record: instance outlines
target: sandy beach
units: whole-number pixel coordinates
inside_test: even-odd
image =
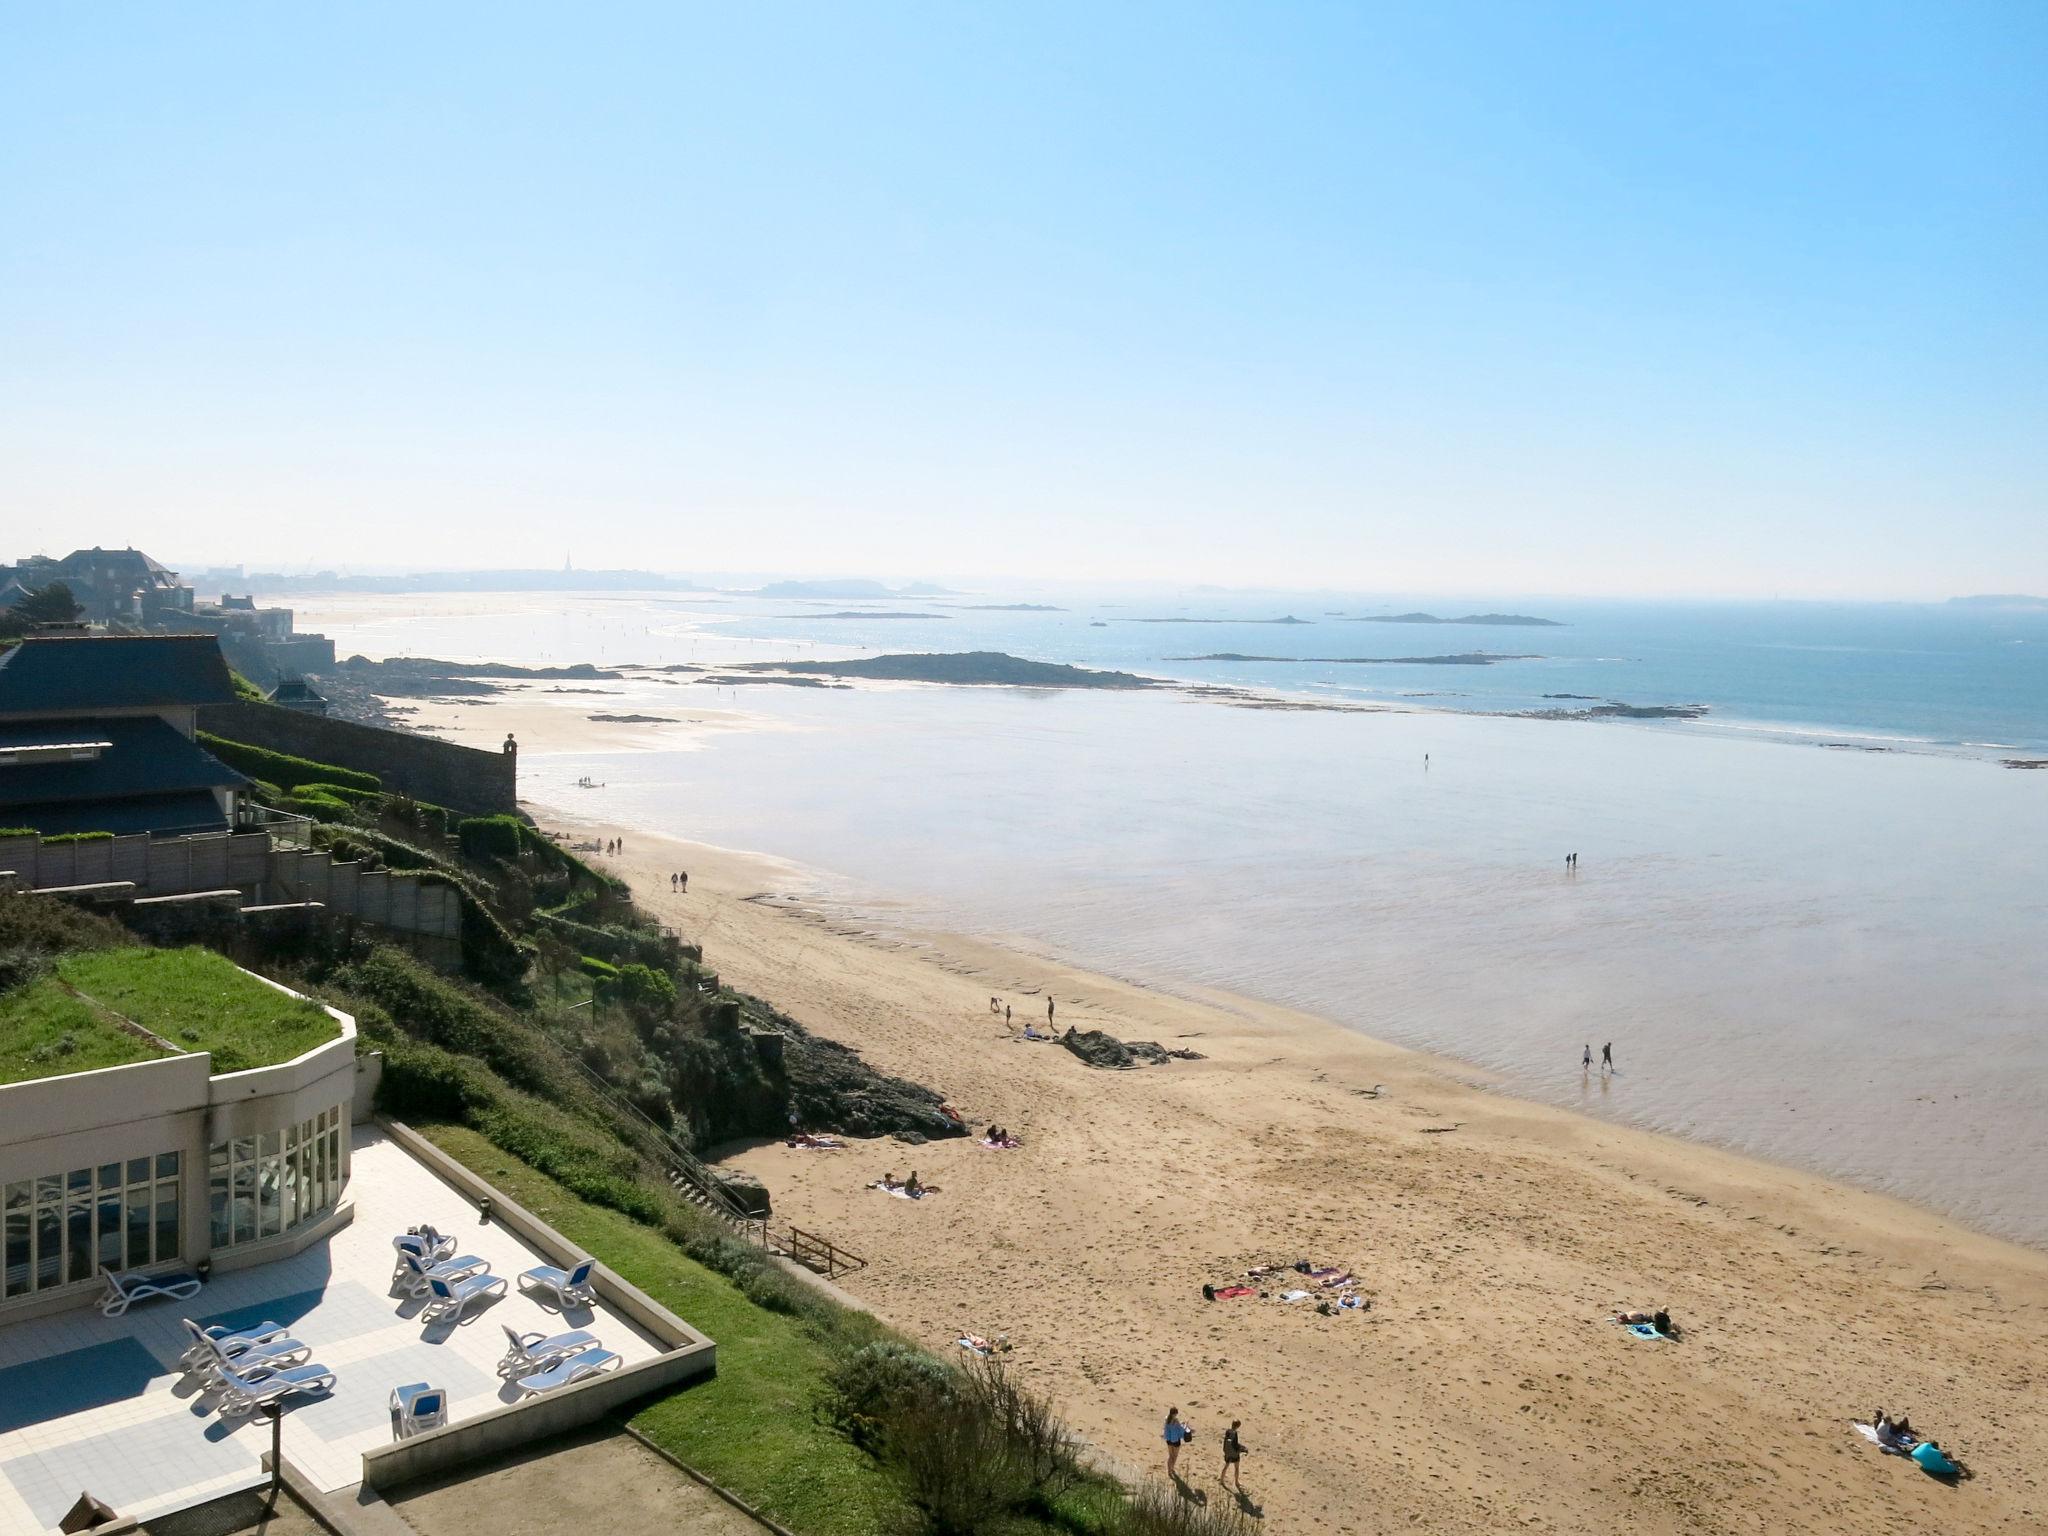
[[[1713,1150],[1498,1096],[1462,1067],[1383,1045],[1328,1022],[1226,996],[1172,997],[994,945],[839,922],[804,907],[788,865],[542,813],[550,824],[627,841],[615,865],[653,911],[699,941],[721,975],[888,1069],[938,1087],[971,1123],[1009,1126],[1025,1145],[1000,1153],[965,1140],[912,1148],[886,1141],[819,1153],[775,1145],[725,1149],[726,1160],[766,1180],[781,1218],[821,1232],[870,1260],[846,1287],[926,1344],[943,1349],[962,1331],[1008,1335],[1015,1365],[1062,1401],[1074,1426],[1127,1466],[1159,1468],[1158,1424],[1172,1404],[1199,1429],[1183,1464],[1193,1490],[1216,1498],[1217,1441],[1232,1416],[1245,1419],[1248,1491],[1274,1532],[1414,1530],[2012,1532],[2048,1523],[2048,1424],[2035,1409],[2048,1364],[2048,1256],[1978,1235],[1904,1204]],[[1373,1306],[1337,1317],[1259,1297],[1206,1303],[1199,1292],[1260,1263],[1299,1258],[1354,1271]],[[1118,1073],[1091,1069],[1061,1047],[1015,1038],[1051,995],[1060,1022],[1199,1050],[1206,1059]],[[1850,1428],[1882,1405],[1957,1451],[1977,1476],[1952,1489],[1877,1451]],[[1617,1306],[1669,1308],[1684,1341],[1640,1343],[1607,1319]],[[865,1185],[913,1169],[941,1191],[918,1204],[884,1197]],[[1015,1009],[1015,1033],[988,1012],[991,994]],[[670,895],[672,870],[690,872],[688,896]]]

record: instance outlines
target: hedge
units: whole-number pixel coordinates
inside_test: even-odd
[[[464,818],[457,823],[456,832],[462,852],[472,858],[494,857],[506,860],[517,859],[523,847],[523,825],[516,817],[506,814]]]
[[[201,731],[196,734],[196,740],[221,761],[252,777],[292,790],[302,785],[320,784],[374,792],[381,791],[382,781],[375,775],[272,751],[249,744],[237,742]]]

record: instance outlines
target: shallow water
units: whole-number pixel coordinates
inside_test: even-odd
[[[1507,1090],[1812,1168],[1918,1201],[2005,1236],[2048,1243],[2048,897],[2038,875],[2048,836],[2048,773],[2020,773],[1959,752],[1824,752],[1737,733],[1423,713],[1284,713],[1237,709],[1181,696],[890,687],[824,691],[760,687],[715,696],[773,729],[716,733],[689,751],[527,757],[521,787],[530,799],[800,861],[818,871],[827,897],[901,922],[1031,939],[1091,967],[1158,983],[1214,985],[1317,1011],[1380,1037],[1453,1055],[1490,1070]],[[699,629],[680,607],[616,603],[596,617],[541,613],[524,597],[489,612],[349,627],[347,645],[367,652],[613,660],[795,653],[797,641],[754,645]],[[644,684],[603,708],[709,707],[712,689]],[[1580,1071],[1581,1048],[1612,1040],[1620,1070],[1611,1080]],[[1800,708],[1825,716],[1824,693]]]

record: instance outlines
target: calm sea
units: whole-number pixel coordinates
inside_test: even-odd
[[[298,601],[304,627],[323,626],[349,650],[529,661],[714,661],[928,649],[982,649],[1407,708],[1395,713],[1261,712],[1180,695],[878,687],[832,690],[639,683],[592,709],[740,710],[763,728],[703,734],[689,750],[526,757],[522,790],[534,800],[794,859],[816,872],[821,897],[888,920],[1034,941],[1094,968],[1159,984],[1219,986],[1320,1012],[1372,1034],[1474,1062],[1511,1091],[1839,1175],[2035,1244],[2048,1243],[2048,906],[2048,772],[2003,769],[1999,757],[2048,751],[2048,617],[1906,607],[1528,605],[1568,628],[1373,625],[1330,615],[1374,611],[1359,598],[1035,598],[1066,613],[981,612],[897,599],[883,604],[526,596]],[[1640,705],[1706,704],[1697,722],[1566,722],[1492,717],[1486,712],[1575,706],[1561,692]],[[1420,656],[1486,650],[1542,657],[1487,666],[1172,661],[1217,652],[1286,657]],[[1620,1073],[1610,1082],[1580,1072],[1581,1047],[1613,1041]],[[927,614],[915,619],[826,617],[866,607]],[[1227,619],[1215,624],[1134,622],[1175,615]],[[1291,613],[1313,624],[1247,623]]]

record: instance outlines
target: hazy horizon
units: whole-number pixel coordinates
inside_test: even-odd
[[[2048,69],[2048,11],[2016,3],[1881,11],[1740,4],[1662,15],[1615,3],[1560,13],[1469,0],[1444,7],[962,10],[615,6],[575,24],[541,7],[10,11],[0,37],[0,557],[100,542],[259,568],[377,563],[700,570],[1012,572],[1014,582],[1138,579],[1284,590],[1908,600],[2048,588],[2048,153],[2037,98]]]

